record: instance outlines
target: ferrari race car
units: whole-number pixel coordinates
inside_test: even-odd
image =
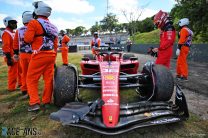
[[[81,75],[79,75],[76,66],[72,65],[58,67],[55,72],[54,83],[54,104],[62,108],[58,111],[50,114],[50,118],[53,120],[59,121],[64,125],[66,125],[84,128],[106,135],[112,135],[119,134],[138,128],[155,125],[173,123],[185,120],[189,117],[189,114],[185,97],[179,86],[175,85],[177,90],[174,94],[175,100],[170,100],[174,91],[174,80],[170,71],[163,66],[154,64],[152,61],[145,64],[142,71],[138,72],[139,65],[138,58],[133,54],[128,54],[124,53],[121,47],[115,47],[110,46],[97,49],[97,53],[95,56],[91,54],[85,54],[80,64],[81,68]],[[86,103],[79,102],[77,97],[79,93],[79,88],[95,89],[99,89],[101,94],[95,101],[90,101]],[[138,100],[134,103],[129,103],[121,104],[120,99],[120,89],[126,89],[135,89],[135,92],[138,93]]]

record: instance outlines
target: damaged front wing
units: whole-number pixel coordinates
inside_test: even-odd
[[[67,104],[57,112],[51,113],[50,118],[53,120],[60,121],[63,125],[67,125],[72,126],[84,128],[103,134],[108,135],[114,135],[123,133],[138,128],[149,126],[164,124],[173,123],[185,120],[189,117],[188,109],[185,97],[183,93],[178,85],[176,85],[175,103],[169,102],[159,102],[143,101],[135,103],[127,104],[121,104],[120,108],[120,112],[119,121],[116,127],[110,128],[106,127],[102,122],[101,106],[105,103],[100,99],[88,104],[77,102]]]

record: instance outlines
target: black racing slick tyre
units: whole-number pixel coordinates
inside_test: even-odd
[[[156,101],[167,101],[171,99],[174,89],[174,80],[172,74],[165,66],[160,65],[157,65],[153,66],[153,72],[155,80],[155,95],[154,97]]]
[[[75,101],[77,92],[77,75],[76,71],[73,67],[69,66],[59,66],[61,67],[57,67],[55,71],[54,82],[54,95],[53,93],[54,99],[54,104],[59,107],[61,107],[65,105],[66,103],[73,102]]]
[[[94,60],[94,55],[92,54],[84,54],[84,58],[85,57],[89,58],[89,60]]]
[[[142,72],[145,74],[148,74],[149,78],[149,83],[148,81],[150,87],[142,89],[144,90],[142,91],[146,90],[146,94],[150,97],[151,95],[151,100],[154,101],[169,101],[171,99],[174,89],[174,81],[173,77],[171,73],[165,66],[159,65],[153,65],[153,66],[149,68],[148,66],[148,69],[144,67]]]
[[[133,54],[123,54],[123,60],[130,60],[131,57],[135,57],[135,55]]]

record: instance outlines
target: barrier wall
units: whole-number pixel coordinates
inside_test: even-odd
[[[198,62],[207,62],[208,64],[208,44],[193,44],[191,47],[190,52],[188,58],[188,60]],[[131,52],[136,53],[147,54],[147,51],[149,47],[159,47],[159,45],[155,44],[135,44],[137,45],[132,45],[131,50]],[[178,45],[174,45],[173,56],[174,59],[176,57],[175,53],[177,46]],[[123,47],[125,47],[125,51],[127,51],[126,48],[127,50],[126,46]]]
[[[77,52],[77,45],[72,45],[70,46],[69,47],[68,52]]]

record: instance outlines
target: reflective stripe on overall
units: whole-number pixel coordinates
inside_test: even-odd
[[[12,38],[13,39],[14,39],[15,33],[11,33],[10,31],[6,30],[4,30],[2,34],[3,36],[3,33],[7,32]]]
[[[19,81],[18,80],[19,84],[20,86],[21,84],[21,80],[20,82],[21,78],[20,73],[18,71],[19,67],[18,62],[13,62],[13,65],[12,66],[8,66],[8,90],[12,90],[11,91],[16,89],[16,84],[18,79]],[[2,32],[2,37],[4,33],[10,34],[8,35],[11,36],[12,40],[13,41],[9,44],[13,44],[13,42],[15,34],[11,32],[8,30],[4,30],[3,34]],[[11,46],[10,47],[10,52],[9,52],[11,56],[11,57],[13,61],[13,50]],[[5,56],[5,60],[7,63],[7,59]],[[4,44],[4,41],[2,38],[3,42]]]
[[[100,40],[100,38],[95,39],[94,37],[92,41],[93,42],[93,46],[94,46],[98,47],[98,43]],[[96,44],[97,44],[97,45],[96,46]]]
[[[53,50],[54,48],[54,43],[53,43],[56,37],[58,37],[58,29],[52,24],[47,20],[46,20],[39,18],[37,19],[39,23],[40,23],[44,30],[43,39],[43,43],[38,50],[33,50],[33,53],[36,54],[40,51],[42,51]]]
[[[11,37],[13,41],[14,39],[15,33],[11,33],[10,31],[6,30],[4,30],[1,36],[1,38],[6,31]],[[4,44],[3,40],[2,43],[3,44]],[[10,56],[13,56],[13,52],[12,55]],[[4,57],[6,57],[5,54]]]
[[[19,27],[18,32],[19,44],[19,48],[21,53],[32,53],[32,49],[30,44],[26,44],[24,41],[24,35],[27,28],[27,26],[24,26],[20,28]]]
[[[186,29],[188,31],[189,35],[188,34],[187,39],[186,42],[183,44],[186,46],[191,47],[192,41],[193,33],[189,28],[185,27],[183,28]],[[179,31],[179,35],[180,37],[180,33]]]

